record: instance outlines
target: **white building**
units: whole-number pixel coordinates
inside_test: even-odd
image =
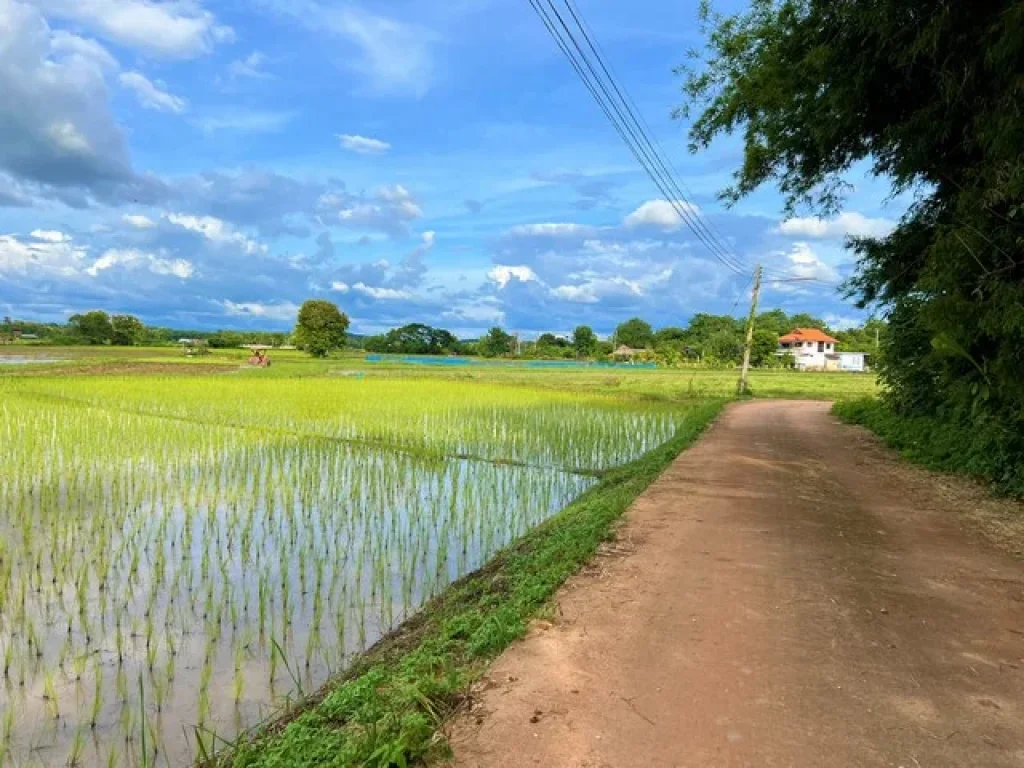
[[[837,361],[836,345],[838,340],[815,328],[798,328],[787,334],[780,337],[777,355],[791,354],[794,359],[796,368],[800,370],[822,370],[838,368]]]
[[[867,353],[861,352],[838,352],[838,370],[842,371],[861,372],[867,370],[866,359]]]

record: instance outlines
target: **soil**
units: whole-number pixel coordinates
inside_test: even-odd
[[[614,544],[559,592],[552,622],[536,622],[526,638],[500,657],[470,696],[470,706],[449,726],[457,767],[531,766],[586,768],[733,766],[993,766],[1024,766],[1024,560],[1024,506],[987,498],[981,488],[907,466],[862,429],[838,424],[826,403],[759,401],[730,406],[697,445],[682,455],[630,510]]]

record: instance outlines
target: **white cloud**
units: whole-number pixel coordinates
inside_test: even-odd
[[[98,42],[75,35],[64,30],[53,30],[50,45],[52,52],[66,59],[74,58],[92,63],[100,69],[108,71],[115,71],[119,68],[118,61]]]
[[[548,222],[513,226],[506,234],[515,237],[553,237],[590,236],[595,234],[595,228],[574,223],[558,222]]]
[[[107,249],[85,272],[91,276],[95,277],[101,272],[117,267],[130,268],[142,267],[156,275],[167,276],[173,276],[184,280],[192,277],[195,271],[193,263],[181,258],[170,259],[135,249]]]
[[[884,237],[896,226],[896,222],[885,218],[870,218],[856,212],[845,212],[832,219],[825,219],[817,217],[795,217],[782,222],[776,231],[782,234],[818,238],[843,238],[848,236],[859,237]]]
[[[333,281],[331,284],[331,290],[336,292],[347,293],[350,289],[349,285],[342,281]]]
[[[126,214],[121,217],[123,222],[137,229],[149,229],[155,227],[156,223],[147,216],[139,214]]]
[[[30,236],[36,239],[52,243],[61,243],[70,241],[71,237],[63,232],[51,230],[44,230],[36,229],[31,232]]]
[[[517,266],[507,265],[497,265],[488,271],[488,278],[499,286],[499,288],[503,288],[513,279],[523,282],[538,281],[537,275],[529,266],[521,265]]]
[[[340,144],[344,149],[361,154],[382,154],[386,152],[391,148],[391,144],[385,141],[379,139],[357,135],[343,134],[339,134],[338,137]]]
[[[625,295],[639,297],[644,295],[644,290],[640,282],[622,277],[592,279],[580,285],[561,285],[552,289],[552,294],[568,301],[579,303],[596,303],[606,297],[613,295]]]
[[[626,217],[623,222],[624,226],[630,229],[642,227],[651,227],[667,231],[673,231],[682,226],[683,220],[678,209],[693,213],[698,213],[698,207],[684,201],[675,201],[675,204],[663,199],[646,201]]]
[[[337,210],[338,220],[343,224],[357,228],[377,229],[392,235],[406,234],[408,222],[423,217],[423,211],[408,189],[399,184],[381,186],[374,196],[367,198],[363,197],[357,198],[335,193],[325,193],[318,201],[318,207],[327,210]]]
[[[39,273],[53,273],[64,276],[73,276],[79,273],[85,258],[85,248],[71,244],[71,238],[58,232],[38,230],[32,233],[33,242],[25,242],[12,235],[0,235],[0,275],[11,274],[33,275]]]
[[[214,133],[222,131],[241,133],[275,133],[283,130],[294,117],[296,113],[289,111],[255,110],[243,109],[233,109],[229,111],[222,111],[200,117],[194,120],[194,124],[206,133]]]
[[[788,263],[786,274],[794,277],[810,279],[833,283],[839,282],[840,277],[836,269],[822,260],[806,242],[795,242],[789,252],[785,253],[785,258]]]
[[[359,282],[352,286],[353,290],[371,298],[383,300],[398,300],[407,299],[412,296],[408,291],[390,288],[369,286],[361,282]]]
[[[153,55],[177,58],[190,58],[210,52],[216,44],[233,41],[235,35],[230,27],[218,24],[214,15],[204,9],[194,0],[167,0],[160,2],[149,0],[34,0],[45,14],[74,21],[90,28],[100,35],[123,45],[135,48]]]
[[[428,249],[434,247],[436,236],[436,232],[428,230],[422,233],[422,238],[423,246]]]
[[[181,214],[165,214],[165,219],[171,223],[189,231],[199,234],[208,240],[217,244],[236,246],[249,255],[266,254],[269,250],[266,245],[249,238],[242,233],[236,231],[227,223],[220,219],[210,216],[197,216]]]
[[[181,113],[185,109],[187,102],[183,99],[163,90],[140,73],[136,72],[125,72],[120,74],[119,81],[122,86],[132,91],[142,106],[146,108],[164,112]]]
[[[431,34],[422,28],[364,11],[351,6],[340,6],[328,11],[325,20],[330,29],[350,41],[358,50],[360,55],[353,63],[354,69],[364,75],[373,89],[382,93],[423,95],[428,89],[433,77],[433,62],[430,52]]]
[[[238,59],[231,62],[228,67],[228,73],[233,78],[271,79],[274,76],[262,69],[262,67],[267,59],[265,55],[258,51],[254,51],[243,59]]]
[[[229,316],[250,316],[278,320],[295,320],[299,310],[299,305],[289,302],[284,302],[276,304],[253,302],[235,302],[228,300],[219,302]]]

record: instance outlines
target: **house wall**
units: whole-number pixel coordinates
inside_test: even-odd
[[[823,350],[818,352],[818,342],[798,342],[792,344],[787,348],[782,347],[780,342],[778,354],[790,353],[794,356],[796,368],[801,370],[811,368],[817,368],[824,369],[826,364],[826,354],[834,354],[834,343],[823,343]]]
[[[861,372],[865,370],[865,353],[853,352],[841,352],[839,355],[839,369],[845,371],[852,371]]]

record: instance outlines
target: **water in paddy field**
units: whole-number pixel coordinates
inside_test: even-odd
[[[14,447],[0,491],[0,743],[5,765],[142,765],[142,738],[161,763],[186,764],[217,735],[228,739],[267,718],[288,699],[312,691],[455,579],[481,566],[496,551],[565,506],[597,480],[538,461],[533,465],[433,456],[312,436],[284,435],[75,406],[60,409],[27,398],[1,413],[0,441]],[[559,452],[495,425],[493,442],[507,441],[521,457],[604,460],[588,446]],[[662,436],[663,426],[623,412],[633,445],[617,447],[616,459],[648,448]]]
[[[64,362],[63,358],[55,358],[28,356],[4,355],[0,355],[0,365],[13,365]]]

